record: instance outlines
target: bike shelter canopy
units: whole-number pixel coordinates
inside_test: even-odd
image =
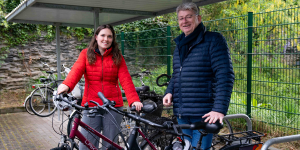
[[[20,23],[39,24],[61,26],[96,28],[100,25],[105,24],[118,25],[160,15],[176,11],[176,7],[183,2],[189,2],[194,1],[198,6],[202,6],[219,2],[226,0],[24,0],[11,12],[5,17],[10,22]],[[60,80],[60,75],[59,73],[61,69],[60,58],[60,44],[59,37],[60,33],[59,28],[56,28],[56,40],[57,44],[56,48],[57,52],[57,66],[58,76]]]

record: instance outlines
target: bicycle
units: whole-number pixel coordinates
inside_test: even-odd
[[[216,149],[213,147],[215,147],[220,143],[227,143],[223,146],[222,146],[220,150],[228,149],[233,150],[237,150],[240,148],[252,148],[256,147],[257,148],[261,148],[263,143],[261,141],[261,137],[265,136],[264,135],[263,133],[256,131],[250,130],[242,132],[233,133],[231,124],[229,122],[227,118],[229,117],[225,117],[224,120],[224,121],[228,127],[231,133],[229,134],[220,135],[216,134],[214,136],[213,142],[211,148]],[[171,78],[172,77],[166,74],[162,74],[158,76],[156,80],[156,84],[160,87],[166,86],[168,85]],[[142,81],[142,76],[141,79]]]
[[[61,84],[63,80],[56,80],[53,74],[54,74],[54,71],[53,70],[49,71],[46,71],[47,74],[49,74],[48,78],[40,78],[40,82],[44,84],[36,84],[33,86],[38,87],[32,93],[30,98],[29,103],[31,109],[34,114],[41,117],[47,117],[51,115],[56,111],[56,107],[53,102],[53,93],[56,88]],[[44,65],[50,68],[48,65],[49,64],[44,63]]]
[[[143,117],[147,117],[149,119],[157,119],[157,117],[161,117],[163,109],[162,98],[163,100],[163,95],[158,94],[154,91],[150,91],[150,87],[144,84],[143,80],[144,76],[152,75],[150,71],[143,71],[143,72],[135,74],[131,74],[131,77],[135,77],[140,79],[141,85],[141,87],[135,87],[137,93],[141,101],[142,102],[147,100],[151,100],[155,102],[158,106],[158,109],[154,112],[152,114],[148,114]],[[156,80],[157,85],[161,87],[164,86],[166,86],[168,83],[169,82],[164,80],[170,80],[170,76],[166,75],[168,74],[163,74],[159,76],[158,76]],[[167,79],[165,78],[166,76],[167,78]],[[122,92],[124,92],[123,90]]]
[[[150,87],[146,85],[143,81],[143,77],[151,75],[151,71],[144,71],[139,73],[133,74],[131,74],[131,77],[139,78],[141,85],[140,87],[135,87],[137,93],[141,101],[141,102],[150,100],[155,102],[156,103],[158,107],[155,111],[150,114],[146,114],[140,113],[141,117],[152,121],[156,123],[161,124],[165,121],[172,121],[176,123],[177,122],[175,117],[171,116],[167,117],[162,117],[163,107],[162,101],[163,97],[164,96],[158,94],[154,91],[150,91]],[[121,128],[125,135],[129,134],[131,128],[133,128],[134,124],[134,120],[123,117],[123,120],[121,124]],[[171,77],[165,74],[163,74],[156,78],[156,83],[161,87],[166,85],[165,82],[165,77],[168,77],[167,81]],[[153,129],[147,125],[145,124],[141,124],[141,130],[145,133],[150,134],[156,129]],[[127,109],[127,113],[131,113],[129,109]],[[122,99],[126,99],[126,96],[125,98]],[[124,93],[124,91],[121,92]]]
[[[176,137],[180,137],[184,139],[183,136],[189,136],[181,133],[180,129],[204,129],[208,133],[218,133],[222,127],[222,124],[218,123],[214,124],[204,123],[206,122],[200,122],[193,124],[187,124],[179,125],[175,124],[171,121],[165,121],[162,125],[154,123],[149,120],[140,117],[140,116],[125,112],[117,109],[113,107],[115,103],[105,98],[103,94],[99,91],[98,95],[103,102],[103,105],[101,106],[96,102],[91,100],[90,102],[96,104],[98,107],[89,108],[87,104],[83,107],[71,102],[65,97],[61,93],[55,100],[66,102],[77,110],[78,114],[74,115],[75,118],[69,138],[66,137],[66,135],[62,135],[63,142],[59,143],[58,147],[62,148],[71,149],[78,148],[78,144],[74,141],[75,137],[76,137],[86,145],[90,150],[98,149],[88,141],[82,135],[78,130],[79,126],[93,133],[98,136],[103,140],[109,143],[116,149],[124,149],[119,145],[115,143],[90,127],[81,121],[80,110],[94,110],[95,113],[102,114],[105,112],[114,111],[120,114],[135,120],[135,126],[132,130],[128,139],[126,141],[120,131],[120,133],[123,140],[125,144],[124,145],[128,150],[143,149],[147,148],[148,146],[155,150],[159,148],[163,149],[171,144]],[[139,128],[140,123],[148,124],[158,129],[157,133],[151,138],[147,138]],[[154,111],[157,107],[154,102],[150,103],[151,102],[145,103],[143,103],[144,106],[142,110],[145,113],[150,113]],[[137,142],[138,133],[143,137],[143,141],[140,143]],[[183,141],[183,145],[190,146],[189,142],[184,140]],[[133,111],[136,109],[132,106],[131,110]],[[201,141],[199,141],[199,145],[201,146]],[[68,128],[70,127],[68,124]]]

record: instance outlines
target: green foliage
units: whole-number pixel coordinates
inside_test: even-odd
[[[4,0],[6,1],[2,1],[2,3],[4,6],[3,11],[5,12],[3,13],[8,13],[12,11],[15,7],[19,5],[21,2],[20,0]]]
[[[158,28],[162,28],[168,26],[168,23],[169,19],[162,16],[158,16],[156,17],[150,18],[136,21],[134,22],[124,24],[116,26],[114,28],[117,34],[120,34],[122,32],[132,32],[148,30]]]
[[[80,43],[82,44],[75,47],[75,48],[80,50],[84,49],[88,47],[88,43]]]

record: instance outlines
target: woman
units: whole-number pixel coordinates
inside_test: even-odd
[[[116,103],[115,107],[121,111],[123,107],[123,101],[121,92],[119,87],[118,80],[119,80],[125,92],[129,106],[135,106],[138,111],[143,107],[135,90],[131,77],[129,73],[124,59],[118,47],[116,40],[116,36],[112,26],[110,25],[100,25],[97,29],[87,49],[83,49],[73,66],[65,81],[58,88],[58,94],[72,91],[76,84],[84,74],[85,82],[85,88],[81,106],[88,102],[89,107],[93,107],[96,105],[88,101],[93,100],[97,102],[101,105],[103,104],[101,100],[97,95],[98,92],[102,92],[107,99],[117,102]],[[103,134],[110,139],[117,141],[117,138],[113,139],[119,132],[118,128],[113,121],[116,120],[119,126],[122,120],[122,116],[112,111],[113,117],[108,113],[104,114],[104,117],[98,116],[91,118],[87,116],[88,112],[86,109],[83,113],[82,121],[90,126],[100,132],[103,128]],[[83,130],[82,134],[98,148],[99,143],[99,138]],[[81,150],[88,148],[80,142],[79,149]],[[110,144],[103,142],[103,149],[106,149]]]

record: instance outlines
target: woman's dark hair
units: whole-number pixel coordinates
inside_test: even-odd
[[[106,28],[111,30],[111,31],[113,35],[113,39],[111,47],[112,47],[112,51],[111,51],[113,55],[112,59],[113,59],[114,64],[118,66],[120,63],[122,59],[121,51],[119,50],[118,45],[116,41],[116,37],[115,32],[112,26],[108,24],[107,25],[103,25],[99,26],[94,34],[90,43],[88,47],[87,53],[87,57],[89,64],[94,64],[96,61],[96,55],[94,51],[98,46],[97,41],[95,37],[98,35],[101,30]]]

